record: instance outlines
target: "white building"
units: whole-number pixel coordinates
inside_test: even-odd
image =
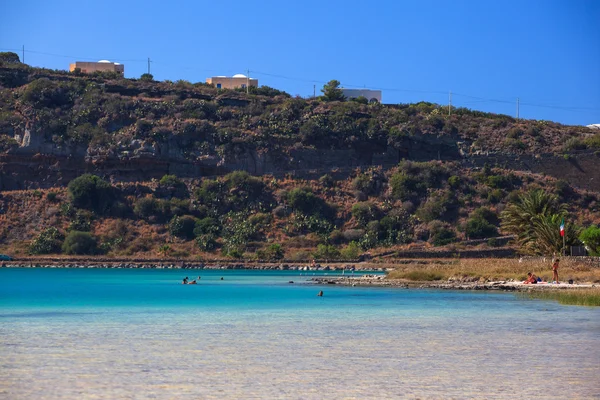
[[[594,129],[600,129],[600,124],[591,124],[586,126],[589,128]]]
[[[361,96],[366,98],[370,102],[376,101],[380,103],[382,102],[382,94],[381,90],[360,89],[341,88],[344,96],[348,99],[356,98]]]

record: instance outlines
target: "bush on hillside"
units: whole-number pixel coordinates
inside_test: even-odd
[[[353,205],[351,211],[353,216],[357,222],[360,226],[364,226],[370,221],[379,219],[381,212],[378,207],[374,203],[370,202],[361,202]]]
[[[32,254],[45,254],[60,253],[63,239],[63,235],[54,227],[50,227],[42,231],[32,242],[28,251]]]
[[[181,199],[189,197],[189,193],[186,184],[174,175],[164,175],[159,182],[159,188],[163,191],[170,197],[180,198]]]
[[[256,255],[259,260],[279,260],[284,258],[284,250],[280,244],[271,244],[265,248],[257,250]]]
[[[333,177],[330,176],[332,175],[326,174],[319,178],[319,182],[323,187],[330,188],[335,186],[335,181]]]
[[[361,255],[362,251],[360,247],[356,242],[352,241],[345,247],[340,251],[341,257],[342,259],[347,260],[356,260]]]
[[[194,238],[194,232],[197,220],[194,217],[186,215],[181,217],[179,216],[174,216],[169,223],[169,231],[172,236],[178,237],[183,239],[190,240]]]
[[[114,190],[111,184],[92,174],[85,174],[71,181],[68,186],[68,190],[70,195],[73,206],[86,209],[91,210],[99,214],[103,214],[109,211],[115,196]]]
[[[310,188],[295,188],[288,193],[287,198],[288,203],[292,209],[308,216],[314,215],[325,219],[330,220],[335,216],[335,210],[322,199],[314,194]]]
[[[98,253],[98,247],[97,242],[95,237],[88,232],[71,231],[67,236],[62,246],[62,249],[65,254],[72,255],[93,255]]]
[[[325,260],[332,260],[340,258],[340,253],[338,249],[333,245],[319,244],[316,251],[313,254],[316,259]]]
[[[456,233],[446,224],[441,221],[432,221],[429,225],[429,230],[430,236],[429,241],[435,246],[443,246],[451,243],[456,241]]]
[[[487,238],[494,237],[498,235],[498,231],[497,227],[491,224],[483,218],[474,216],[467,221],[466,230],[465,232],[468,238],[473,239],[482,239]]]

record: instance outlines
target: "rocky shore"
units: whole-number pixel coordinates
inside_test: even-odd
[[[507,291],[555,290],[560,289],[592,288],[597,286],[591,283],[579,284],[570,284],[566,283],[554,284],[524,284],[519,281],[471,281],[454,279],[446,281],[422,282],[388,279],[385,276],[368,274],[358,277],[313,277],[309,280],[316,284],[327,285],[360,286],[371,286],[403,288],[442,289],[453,290],[484,290]]]

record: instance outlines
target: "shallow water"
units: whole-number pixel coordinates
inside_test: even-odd
[[[511,293],[496,293],[325,286],[313,286],[298,271],[213,271],[67,269],[0,269],[0,398],[13,399],[264,398],[600,398],[600,308],[568,307],[551,302],[524,299]],[[194,278],[200,273],[199,285],[180,285],[184,275]],[[325,293],[322,298],[315,295],[320,289]]]

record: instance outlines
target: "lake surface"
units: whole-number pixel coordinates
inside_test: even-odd
[[[562,306],[553,302],[524,299],[521,295],[509,293],[324,286],[316,286],[306,282],[313,272],[286,271],[103,269],[4,269],[0,269],[0,399],[209,399],[290,398],[295,399],[390,398],[600,398],[600,308]],[[199,285],[181,285],[181,279],[186,275],[192,279],[200,275]],[[324,290],[324,297],[316,297],[319,290]]]

